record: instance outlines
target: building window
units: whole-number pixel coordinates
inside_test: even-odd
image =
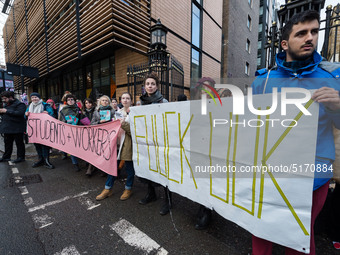
[[[249,65],[249,64],[250,63],[246,62],[245,67],[245,74],[248,75],[249,75],[250,71],[249,68],[250,70]]]
[[[201,32],[201,11],[197,6],[197,5],[193,3],[192,6],[192,33],[191,37],[192,41],[192,44],[199,48],[202,46],[200,46]]]
[[[249,54],[250,52],[250,41],[251,40],[247,39],[246,46],[246,50]]]
[[[201,63],[200,59],[201,57],[201,53],[198,51],[194,49],[192,49],[191,64],[191,78],[196,82],[200,78],[201,74],[201,68],[200,63]]]
[[[258,57],[257,60],[257,66],[260,66],[261,64],[261,57]]]
[[[97,62],[92,65],[93,71],[93,87],[95,88],[99,88],[100,86],[100,62]]]
[[[251,18],[248,14],[247,26],[250,31],[251,29]]]
[[[200,78],[201,74],[201,57],[202,53],[201,53],[202,27],[201,21],[202,17],[202,4],[203,0],[193,0],[192,3],[192,16],[191,25],[192,29],[191,38],[192,47],[191,52],[191,72],[190,76],[195,82]]]

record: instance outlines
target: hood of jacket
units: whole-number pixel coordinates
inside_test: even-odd
[[[313,60],[311,63],[305,66],[300,68],[299,71],[303,74],[307,74],[313,72],[320,63],[321,63],[322,59],[321,55],[315,51],[314,51],[312,56]],[[276,63],[279,69],[280,68],[292,73],[293,71],[293,70],[287,67],[283,64],[286,58],[286,52],[284,51],[285,52],[281,52],[276,55]]]

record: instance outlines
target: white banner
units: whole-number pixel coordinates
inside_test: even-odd
[[[222,98],[222,102],[215,103],[209,99],[207,103],[207,115],[201,115],[201,100],[151,105],[131,108],[130,119],[133,147],[133,158],[136,175],[140,176],[169,187],[170,190],[188,198],[214,210],[225,218],[234,222],[257,236],[302,252],[309,253],[311,212],[318,115],[318,104],[309,101],[305,106],[312,115],[305,115],[294,105],[287,105],[287,115],[281,116],[280,106],[273,114],[262,116],[253,115],[245,105],[245,115],[232,115],[232,98]],[[253,96],[254,109],[265,109],[272,106],[272,94]]]

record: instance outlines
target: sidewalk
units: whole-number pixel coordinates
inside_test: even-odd
[[[30,144],[25,144],[25,150],[26,148],[25,156],[28,157],[32,157],[37,155],[37,153],[33,144],[34,143],[28,143]],[[0,152],[4,153],[5,149],[4,142],[4,137],[2,136],[0,136]],[[15,142],[13,142],[13,150],[11,160],[16,159],[17,152],[17,148],[16,147]]]

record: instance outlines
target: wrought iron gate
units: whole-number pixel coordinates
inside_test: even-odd
[[[339,29],[340,23],[340,2],[334,7],[328,6],[326,9],[326,19],[320,21],[320,31],[324,31],[324,43],[322,49],[321,55],[331,62],[340,62],[340,33]],[[279,21],[279,25],[275,22],[269,30],[267,35],[266,56],[266,63],[270,63],[269,64],[268,68],[271,68],[275,63],[275,54],[282,50],[280,45],[281,41],[281,30],[284,23],[294,14],[307,9],[313,9],[319,11],[321,7],[320,4],[316,5],[312,5],[310,0],[308,5],[308,3],[302,1],[300,2],[296,0],[291,2],[287,4],[296,6],[289,10],[285,8],[286,5],[278,11]],[[319,35],[322,36],[322,33]]]
[[[167,56],[166,60],[161,61],[153,59],[151,64],[147,63],[136,65],[128,65],[127,70],[128,88],[128,92],[132,94],[136,102],[144,92],[143,81],[146,74],[153,71],[157,73],[160,79],[160,91],[165,98],[170,101],[175,101],[178,95],[184,93],[184,76],[183,65],[173,56]]]

